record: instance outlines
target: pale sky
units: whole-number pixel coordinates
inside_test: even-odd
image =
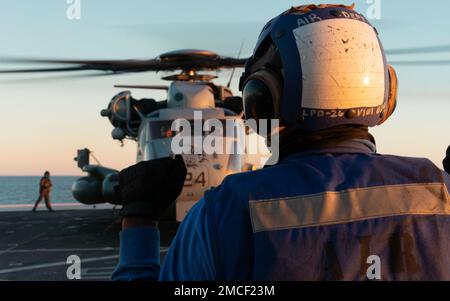
[[[267,20],[293,5],[306,3],[302,1],[247,0],[243,1],[217,0],[157,0],[151,1],[81,0],[81,20],[69,20],[66,16],[67,0],[3,0],[0,15],[0,56],[103,59],[153,58],[164,52],[182,48],[210,49],[223,55],[236,55],[241,43],[245,40],[243,56],[250,55],[259,32]],[[47,169],[56,175],[81,175],[73,159],[77,149],[87,147],[92,149],[103,165],[119,169],[134,163],[136,144],[128,141],[122,149],[110,136],[112,128],[108,120],[100,117],[99,113],[120,90],[112,88],[114,84],[158,84],[160,75],[143,74],[84,79],[54,79],[23,81],[17,79],[31,76],[0,75],[0,124],[2,131],[0,143],[0,175],[39,175]],[[429,67],[397,67],[400,83],[399,107],[391,120],[381,127],[371,130],[377,140],[380,153],[425,157],[430,158],[440,167],[445,150],[450,143],[450,65]],[[386,49],[442,45],[450,45],[450,2],[446,0],[423,1],[399,0],[381,0],[381,19],[374,21]],[[417,59],[450,59],[450,52],[430,55],[392,56],[388,60]],[[163,93],[152,91],[132,91],[136,97],[152,97],[158,100],[165,98]],[[372,1],[359,0],[356,8],[364,14]],[[218,83],[228,82],[228,72],[222,72]],[[237,75],[232,86],[237,94]],[[18,66],[1,64],[0,68]],[[342,1],[348,5],[354,1]]]

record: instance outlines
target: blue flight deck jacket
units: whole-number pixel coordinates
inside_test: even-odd
[[[161,269],[159,261],[159,230],[151,228],[132,228],[121,232],[120,261],[113,275],[114,280],[365,280],[372,274],[384,280],[450,280],[450,176],[425,159],[378,155],[373,144],[367,141],[353,140],[334,148],[293,154],[275,166],[256,171],[228,176],[219,187],[210,190],[191,210],[181,225],[169,249]]]

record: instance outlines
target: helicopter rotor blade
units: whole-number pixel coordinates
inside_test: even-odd
[[[390,55],[394,55],[415,54],[420,54],[435,53],[450,52],[450,45],[439,45],[437,46],[418,47],[414,48],[405,48],[386,50],[386,54]]]
[[[49,81],[47,80],[58,81],[72,80],[83,79],[98,78],[102,77],[117,76],[128,74],[127,72],[102,72],[100,73],[95,73],[81,74],[79,73],[75,74],[71,73],[71,74],[58,75],[33,77],[20,78],[6,79],[0,78],[0,84],[16,83],[21,84],[25,83],[42,82]]]
[[[212,52],[199,50],[188,50],[184,49],[165,53],[154,59],[144,59],[138,60],[134,59],[120,60],[84,60],[62,59],[16,58],[12,57],[0,58],[0,63],[5,64],[11,63],[18,64],[40,64],[44,66],[42,67],[19,69],[8,69],[0,70],[0,74],[51,73],[76,72],[83,71],[105,71],[105,74],[80,74],[79,77],[106,76],[117,74],[140,72],[158,71],[191,70],[216,70],[226,68],[234,69],[239,68],[244,66],[248,58],[242,58],[222,57]],[[422,54],[431,53],[450,52],[450,45],[439,45],[433,46],[387,50],[386,54],[391,55]],[[444,65],[445,66],[449,64],[447,60],[439,60],[431,61],[420,60],[418,61],[412,60],[410,61],[396,61],[391,63],[396,65],[423,66],[429,65],[434,66]],[[53,67],[46,66],[48,64],[62,65]]]
[[[185,58],[180,56],[173,58],[164,58],[145,60],[74,60],[30,59],[10,58],[0,60],[0,62],[7,63],[25,64],[29,63],[42,64],[57,64],[64,65],[68,64],[76,66],[45,68],[36,68],[18,69],[0,70],[0,73],[34,73],[57,72],[83,71],[90,70],[118,72],[136,72],[159,71],[190,70],[214,70],[226,68],[230,68],[243,67],[247,59],[240,59],[216,56],[190,57]]]
[[[160,90],[166,90],[166,92],[169,88],[168,86],[160,85],[114,85],[114,88],[120,88],[139,89],[143,89]]]
[[[16,69],[4,70],[0,70],[0,73],[6,74],[7,73],[37,73],[58,72],[79,71],[81,71],[90,70],[80,66],[77,66],[73,67],[67,67],[47,68],[26,69]]]
[[[120,60],[116,61],[81,61],[37,60],[16,60],[17,63],[28,63],[55,64],[59,64],[63,65],[68,64],[76,66],[64,67],[45,68],[23,69],[18,69],[0,70],[0,73],[34,73],[57,72],[86,71],[88,70],[97,71],[126,72],[158,71],[164,70],[166,66],[160,62],[155,60],[151,60],[139,61],[135,60],[123,61]]]
[[[390,62],[390,64],[400,66],[446,66],[450,65],[450,60],[415,60],[411,61],[396,61]]]

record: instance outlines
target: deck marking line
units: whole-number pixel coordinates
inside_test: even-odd
[[[64,266],[68,265],[65,260],[64,262],[56,262],[45,264],[34,265],[15,268],[6,269],[0,270],[0,274],[6,274],[16,272],[26,271],[31,270],[40,269],[59,266]],[[83,263],[99,261],[111,259],[115,259],[119,258],[119,255],[115,255],[111,256],[97,257],[92,258],[82,259],[81,261],[82,265]]]

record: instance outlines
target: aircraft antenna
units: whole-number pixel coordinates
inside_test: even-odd
[[[235,71],[236,68],[233,68],[230,78],[227,84],[227,88],[230,88]],[[237,58],[239,59],[241,55],[243,49],[244,43],[245,45],[245,41],[244,39],[241,43]]]

